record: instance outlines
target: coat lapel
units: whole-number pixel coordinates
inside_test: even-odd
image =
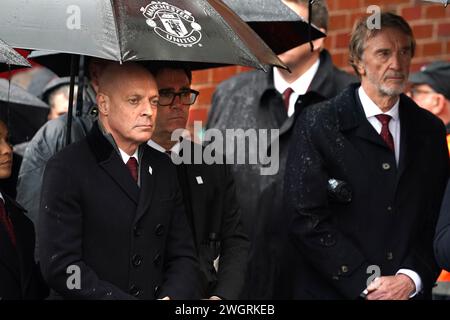
[[[24,296],[26,296],[26,292],[33,272],[34,264],[30,263],[30,259],[25,256],[28,254],[32,254],[34,248],[27,247],[27,244],[34,243],[29,241],[30,236],[31,237],[35,235],[27,233],[32,230],[31,228],[17,227],[20,226],[25,225],[23,221],[24,217],[22,213],[26,211],[20,205],[10,198],[4,195],[6,200],[6,207],[10,215],[14,228],[17,250],[16,248],[17,255],[20,271],[20,275],[23,293]]]
[[[408,110],[412,107],[411,103],[405,95],[401,95],[400,99],[399,112],[401,130],[400,133],[400,147],[399,170],[399,179],[411,163],[415,156],[419,154],[423,144],[426,144],[426,133],[420,131],[422,130],[414,120],[414,114],[413,110]]]
[[[139,189],[122,160],[120,156],[109,141],[105,137],[98,127],[98,123],[95,123],[91,131],[87,137],[87,141],[93,153],[97,160],[99,165],[125,193],[133,201],[137,204],[139,197]]]
[[[381,137],[376,131],[366,118],[361,102],[357,93],[357,88],[361,85],[359,84],[352,85],[344,91],[344,98],[338,99],[339,103],[336,107],[339,117],[340,127],[341,131],[355,130],[351,133],[355,136],[368,142],[388,149],[388,147]]]
[[[0,263],[3,263],[11,272],[11,273],[19,283],[21,283],[20,268],[20,257],[18,256],[16,248],[14,248],[8,235],[6,229],[4,225],[0,223]],[[9,205],[9,199],[3,192],[2,194],[6,202],[5,207],[10,217],[14,227],[17,223],[15,216],[12,214],[11,205]],[[21,239],[20,228],[13,228],[16,236],[16,245],[20,246],[22,242]]]
[[[141,186],[139,191],[140,193],[135,219],[135,223],[147,212],[151,204],[153,196],[155,184],[155,177],[153,176],[160,174],[160,172],[158,172],[151,167],[152,157],[149,146],[144,145],[143,148],[144,148],[143,155],[141,159],[141,163],[139,164],[140,180]]]
[[[191,208],[191,226],[196,234],[196,239],[202,239],[203,237],[198,229],[205,229],[203,228],[195,228],[196,225],[200,225],[203,223],[207,223],[203,217],[207,217],[204,211],[204,205],[206,201],[207,191],[208,188],[212,187],[208,181],[208,177],[204,175],[202,168],[206,164],[191,164],[189,165],[185,165],[184,168],[186,173],[187,185],[190,197],[191,201],[190,200]]]

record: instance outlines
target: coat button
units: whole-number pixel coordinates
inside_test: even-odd
[[[342,265],[341,268],[342,273],[347,273],[348,271],[348,266],[344,265]]]
[[[141,291],[137,286],[133,285],[132,285],[129,290],[129,293],[134,296],[137,297],[141,294]]]
[[[158,224],[155,229],[155,232],[157,236],[162,236],[164,232],[164,225],[160,224]]]
[[[133,230],[134,236],[137,237],[141,236],[142,234],[142,229],[141,229],[136,226],[135,226]]]
[[[159,264],[161,260],[161,255],[158,253],[157,253],[154,258],[153,261],[153,262],[156,266],[159,265]]]
[[[143,260],[143,258],[139,255],[135,254],[132,258],[132,262],[134,267],[138,267],[142,264]]]
[[[389,170],[391,167],[389,163],[383,163],[382,166],[383,170]]]
[[[393,253],[392,252],[388,252],[386,256],[387,260],[393,260]]]

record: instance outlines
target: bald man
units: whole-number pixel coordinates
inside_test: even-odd
[[[99,118],[86,138],[65,148],[48,162],[44,175],[39,223],[40,259],[43,274],[55,296],[78,299],[152,299],[159,298],[182,299],[197,298],[198,266],[193,241],[184,211],[175,168],[168,157],[144,145],[152,135],[158,100],[157,86],[152,74],[138,64],[123,64],[110,63],[104,69],[99,79],[97,98]]]

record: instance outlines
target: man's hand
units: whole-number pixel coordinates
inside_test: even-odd
[[[366,298],[368,300],[408,300],[411,294],[415,292],[415,285],[412,279],[406,275],[402,274],[400,274],[393,276],[388,276],[377,278],[367,287],[368,294]]]
[[[210,297],[209,300],[223,300],[219,297],[214,295]]]

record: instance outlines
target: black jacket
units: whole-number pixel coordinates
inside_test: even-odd
[[[279,213],[283,211],[283,196],[284,192],[283,179],[289,144],[292,140],[292,129],[299,114],[310,105],[326,99],[332,98],[352,82],[358,81],[354,77],[336,68],[333,64],[328,52],[324,49],[320,55],[320,65],[307,93],[298,99],[294,116],[288,118],[283,103],[282,96],[276,91],[273,81],[273,72],[266,73],[259,71],[255,71],[241,74],[222,83],[215,92],[208,122],[208,127],[222,130],[240,128],[245,129],[279,129],[279,136],[270,136],[271,140],[279,138],[278,171],[273,175],[262,176],[260,171],[262,164],[258,164],[232,165],[231,170],[235,180],[238,200],[241,205],[244,230],[249,236],[251,244],[249,255],[249,264],[245,290],[243,297],[253,299],[268,299],[273,298],[273,290],[278,284],[280,253],[285,244],[281,239],[286,235],[284,216]],[[268,150],[275,152],[269,144]]]
[[[433,237],[438,213],[448,175],[448,156],[445,128],[441,121],[430,113],[420,108],[410,99],[402,94],[400,98],[399,114],[401,130],[400,159],[397,168],[394,155],[367,120],[357,93],[358,85],[352,85],[335,98],[307,109],[300,117],[294,130],[296,138],[290,148],[286,173],[286,201],[292,211],[292,222],[290,226],[290,237],[295,248],[289,255],[297,257],[290,280],[293,297],[301,299],[356,299],[365,288],[370,274],[369,266],[379,266],[382,276],[393,275],[401,268],[412,269],[421,277],[423,289],[418,298],[428,298],[439,271],[433,255]],[[328,180],[332,178],[346,182],[352,193],[350,202],[332,200],[327,190]]]
[[[17,194],[16,199],[27,210],[26,214],[34,224],[37,232],[38,218],[40,199],[44,170],[48,160],[67,145],[65,142],[67,129],[66,125],[67,119],[67,115],[63,115],[53,120],[49,121],[43,126],[39,130],[28,144],[23,157],[18,177],[17,186]],[[93,116],[86,113],[79,117],[73,117],[71,132],[72,142],[79,141],[84,138],[92,127],[94,120]],[[37,238],[36,245],[36,249],[39,246]]]
[[[89,135],[79,142],[68,146],[48,161],[44,176],[39,223],[40,261],[44,278],[54,292],[66,298],[87,299],[152,299],[169,296],[173,299],[199,298],[199,273],[194,244],[184,211],[181,192],[177,181],[176,170],[167,157],[145,145],[139,165],[141,186],[137,186],[119,154],[95,124]],[[65,284],[71,274],[67,273],[70,266],[79,267],[81,277],[81,289],[71,289]]]
[[[200,145],[187,140],[183,140],[180,155],[189,147],[192,160],[190,164],[181,164],[177,166],[178,176],[184,199],[186,211],[193,230],[201,268],[206,282],[206,290],[205,297],[215,295],[225,299],[238,299],[243,286],[247,264],[248,240],[242,229],[240,206],[236,198],[234,181],[227,164],[218,164],[194,163],[194,151],[202,154],[205,149]],[[218,273],[215,269],[213,263],[219,256]]]
[[[48,289],[45,284],[40,273],[39,269],[34,260],[34,250],[35,234],[33,224],[24,214],[24,209],[18,204],[4,193],[2,193],[5,200],[5,208],[11,220],[13,226],[16,239],[16,247],[14,248],[4,227],[0,222],[0,300],[43,299],[48,295]]]
[[[448,182],[441,208],[438,222],[436,227],[436,231],[434,243],[435,255],[438,263],[440,267],[446,270],[450,270],[450,184]]]

